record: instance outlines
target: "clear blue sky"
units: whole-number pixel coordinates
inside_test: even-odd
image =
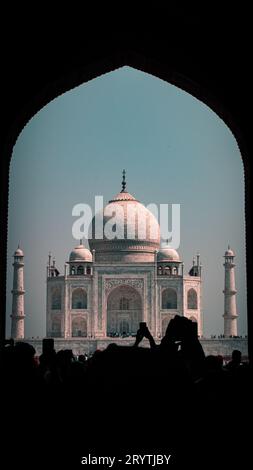
[[[236,254],[236,279],[240,334],[246,334],[246,299],[244,197],[243,166],[238,147],[233,135],[220,118],[201,102],[174,86],[152,76],[128,67],[124,67],[89,82],[55,99],[34,116],[19,136],[13,152],[10,177],[7,303],[7,334],[10,330],[12,274],[12,256],[19,242],[25,253],[25,282],[26,336],[45,336],[46,312],[46,270],[47,256],[50,249],[56,258],[56,263],[61,272],[71,250],[77,243],[72,237],[72,205],[82,202],[94,205],[94,195],[103,195],[105,202],[120,190],[122,168],[127,170],[127,189],[139,200],[145,204],[176,203],[181,204],[181,244],[178,250],[188,271],[194,255],[199,249],[203,266],[203,294],[204,328],[206,335],[223,333],[223,285],[224,281],[223,254],[229,242]]]

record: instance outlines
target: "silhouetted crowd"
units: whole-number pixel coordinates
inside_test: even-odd
[[[230,362],[224,366],[222,356],[205,356],[191,321],[183,317],[176,316],[169,324],[165,336],[157,346],[145,324],[138,330],[134,346],[119,346],[112,343],[103,351],[97,350],[90,358],[83,354],[76,358],[70,350],[55,351],[53,340],[45,341],[42,355],[37,359],[34,347],[24,341],[6,345],[1,351],[1,380],[5,413],[5,445],[11,444],[11,450],[6,451],[11,469],[17,458],[29,463],[30,452],[39,452],[39,461],[57,464],[69,462],[73,468],[79,465],[79,457],[90,451],[112,455],[122,452],[131,453],[145,451],[149,453],[165,450],[171,451],[177,464],[187,462],[203,463],[203,458],[214,463],[217,450],[224,452],[224,461],[230,461],[232,451],[234,462],[238,440],[244,440],[246,447],[246,422],[250,417],[250,406],[252,390],[249,365],[241,360],[241,351],[234,351]],[[143,337],[150,341],[150,348],[140,347]]]
[[[221,334],[217,336],[215,335],[211,335],[211,339],[227,339],[227,337],[223,334]],[[247,335],[244,336],[240,335],[230,335],[229,338],[239,339],[246,338],[247,338]]]

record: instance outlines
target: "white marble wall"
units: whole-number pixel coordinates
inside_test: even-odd
[[[142,310],[139,320],[146,322],[152,334],[156,337],[160,337],[163,332],[162,325],[166,323],[177,314],[197,318],[199,335],[202,335],[202,319],[201,278],[186,276],[157,276],[155,263],[144,263],[137,266],[133,264],[116,265],[110,266],[100,263],[93,263],[93,276],[61,276],[47,279],[47,335],[52,331],[52,321],[59,315],[61,319],[61,336],[65,338],[71,338],[72,334],[71,326],[73,318],[78,315],[86,319],[87,323],[87,337],[106,338],[107,334],[107,304],[110,293],[119,286],[128,286],[135,290],[141,298]],[[77,288],[83,288],[87,293],[87,309],[72,310],[72,291]],[[175,289],[177,293],[177,309],[162,309],[162,291],[169,287]],[[196,290],[198,297],[198,307],[195,311],[187,308],[187,291],[192,288]],[[53,288],[61,288],[61,307],[60,311],[51,309]]]

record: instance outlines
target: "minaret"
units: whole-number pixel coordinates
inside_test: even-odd
[[[233,336],[237,336],[237,317],[236,300],[235,277],[235,273],[234,266],[235,268],[234,260],[235,254],[228,245],[228,250],[226,251],[224,256],[225,260],[224,266],[225,270],[225,274],[224,291],[223,289],[224,297],[224,336],[227,337]]]
[[[12,320],[11,327],[11,337],[14,339],[20,339],[24,338],[24,320],[25,316],[24,311],[24,292],[25,294],[24,285],[24,255],[22,250],[18,247],[14,254],[14,261],[13,265],[14,269],[13,278],[12,303],[12,312],[11,316]]]

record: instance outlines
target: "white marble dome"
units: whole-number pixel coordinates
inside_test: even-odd
[[[167,245],[165,246],[160,248],[160,249],[157,254],[157,261],[160,262],[179,262],[181,261],[178,252],[174,249]]]
[[[92,223],[92,237],[89,241],[90,249],[96,251],[96,260],[107,261],[111,260],[118,261],[138,262],[142,261],[153,261],[155,251],[160,247],[160,226],[155,216],[142,204],[126,191],[123,190],[111,199],[104,209],[93,218]],[[101,238],[96,238],[95,233],[95,223],[100,222],[103,232]],[[107,229],[108,225],[110,228],[108,233]]]
[[[84,261],[91,262],[92,260],[92,255],[89,249],[85,248],[86,247],[82,244],[76,246],[72,252],[70,253],[69,260],[71,262],[79,261],[84,262]]]

